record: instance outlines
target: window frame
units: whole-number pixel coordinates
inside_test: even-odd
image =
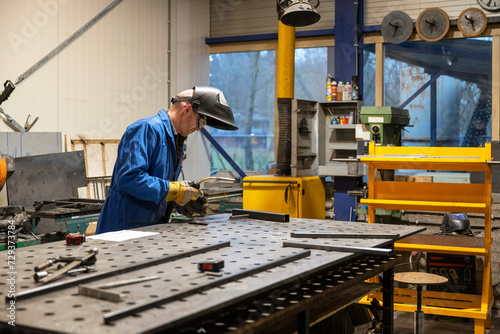
[[[209,54],[224,53],[249,52],[256,51],[263,51],[267,50],[275,52],[275,103],[274,107],[275,127],[275,134],[279,133],[278,111],[277,107],[278,87],[278,39],[273,40],[253,41],[223,43],[209,44]],[[321,36],[319,37],[304,37],[296,38],[295,43],[295,48],[305,48],[328,47],[336,46],[333,36]],[[278,137],[276,134],[274,144],[275,160],[277,157]]]

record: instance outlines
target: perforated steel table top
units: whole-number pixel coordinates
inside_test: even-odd
[[[266,290],[279,289],[281,285],[302,279],[315,272],[338,265],[354,263],[359,254],[311,249],[310,256],[257,273],[220,286],[143,311],[106,324],[103,319],[105,315],[155,299],[194,289],[239,273],[302,253],[305,249],[284,247],[282,242],[297,242],[306,244],[327,246],[336,245],[360,247],[391,247],[394,239],[292,238],[290,233],[353,233],[398,235],[403,238],[424,230],[419,227],[291,218],[289,223],[280,223],[251,219],[231,220],[229,215],[224,214],[205,218],[206,225],[175,223],[150,226],[139,230],[144,231],[159,232],[157,235],[120,242],[89,240],[80,245],[69,246],[63,241],[54,242],[15,250],[15,259],[9,263],[7,251],[0,253],[1,265],[0,297],[4,298],[6,308],[10,305],[6,297],[13,291],[10,278],[15,277],[15,294],[24,293],[76,278],[66,277],[56,282],[42,285],[33,281],[34,267],[56,256],[84,256],[88,250],[97,247],[99,251],[95,267],[98,274],[161,258],[180,254],[226,242],[231,244],[218,249],[87,283],[84,285],[97,286],[107,283],[149,276],[159,276],[160,279],[109,289],[122,295],[122,301],[112,302],[79,295],[77,285],[55,291],[16,300],[15,305],[15,328],[9,325],[10,318],[4,316],[0,317],[0,325],[12,330],[24,328],[46,331],[72,333],[138,333],[152,330],[187,319],[193,319],[211,309],[222,310],[233,307],[234,303]],[[209,275],[198,270],[198,262],[221,259],[226,263],[219,276]],[[92,274],[80,274],[78,278]]]

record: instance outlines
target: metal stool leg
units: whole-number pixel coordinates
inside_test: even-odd
[[[423,313],[421,309],[422,300],[421,302],[422,295],[422,285],[417,285],[417,310],[415,311],[414,318],[414,324],[415,322],[414,329],[414,334],[423,334]]]

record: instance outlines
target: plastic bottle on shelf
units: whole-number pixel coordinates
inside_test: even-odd
[[[344,85],[342,81],[339,81],[338,85],[337,86],[337,96],[336,100],[338,101],[342,101],[343,99]]]
[[[351,101],[352,99],[352,87],[349,82],[347,82],[344,87],[343,100],[344,101]]]
[[[329,73],[327,76],[326,83],[326,101],[331,101],[332,91],[332,77]]]
[[[359,80],[358,76],[354,75],[356,76],[352,76],[352,100],[359,100],[359,87],[358,80]]]
[[[331,87],[331,99],[332,101],[336,101],[337,99],[337,83],[334,78],[332,78]]]

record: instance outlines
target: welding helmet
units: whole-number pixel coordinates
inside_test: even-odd
[[[466,213],[446,213],[442,219],[441,230],[444,233],[448,234],[452,233],[457,234],[471,234],[470,226],[470,222],[468,218]]]
[[[187,97],[178,97],[172,98],[172,103],[183,101],[187,101],[191,103],[193,111],[199,113],[207,118],[207,125],[216,128],[224,130],[238,130],[238,128],[235,124],[234,118],[231,107],[228,104],[224,96],[222,91],[216,88],[207,86],[195,86],[193,89],[193,95],[191,98]]]

